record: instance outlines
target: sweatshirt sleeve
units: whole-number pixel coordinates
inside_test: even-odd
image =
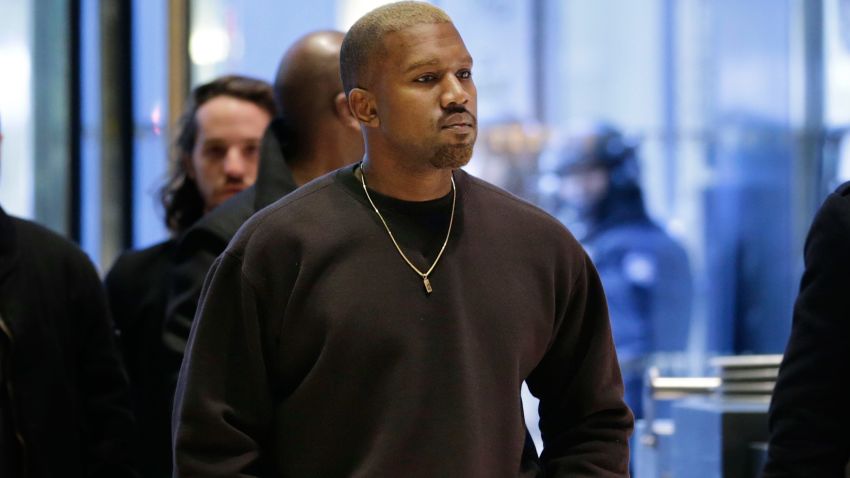
[[[847,431],[850,426],[846,407],[850,399],[850,297],[847,290],[850,283],[850,192],[844,188],[844,195],[832,194],[815,218],[807,239],[805,249],[805,269],[794,311],[792,331],[780,369],[769,412],[770,439],[767,465],[764,474],[764,478],[776,478],[812,476],[844,476],[850,469],[850,440]]]
[[[547,477],[627,477],[629,457],[628,440],[633,428],[633,416],[623,400],[623,384],[612,339],[604,293],[596,271],[587,255],[583,253],[571,288],[561,293],[567,297],[559,306],[553,340],[544,358],[527,379],[530,391],[539,398],[540,428],[544,446],[540,459]]]
[[[272,426],[272,402],[263,350],[258,309],[260,300],[255,289],[243,273],[241,259],[225,251],[214,263],[204,285],[197,314],[193,323],[176,391],[173,418],[175,477],[204,476],[260,476],[264,473],[262,451]]]

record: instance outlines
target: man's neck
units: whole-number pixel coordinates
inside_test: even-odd
[[[323,165],[317,164],[315,158],[300,156],[288,162],[292,176],[296,186],[299,187],[305,184],[319,176],[321,176],[325,169]]]
[[[366,183],[369,188],[387,196],[406,201],[427,201],[443,197],[451,191],[451,170],[435,168],[429,165],[418,168],[412,168],[392,159],[385,160],[367,155],[362,165]]]
[[[288,162],[295,184],[299,187],[314,179],[340,167],[344,165],[344,153],[333,147],[336,143],[335,141],[326,141],[325,144],[308,143],[299,146],[299,150]]]

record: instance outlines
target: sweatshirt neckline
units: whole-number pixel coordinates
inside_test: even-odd
[[[369,187],[369,194],[380,208],[401,212],[417,214],[429,214],[450,207],[452,200],[452,191],[441,197],[425,201],[407,201],[382,194]],[[355,172],[360,167],[360,163],[355,163],[337,171],[336,180],[343,185],[345,190],[362,204],[370,209],[371,207],[364,193],[362,184]],[[457,192],[457,200],[460,201],[465,180],[465,173],[461,170],[454,170],[453,175]]]

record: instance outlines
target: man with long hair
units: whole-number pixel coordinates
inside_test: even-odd
[[[191,225],[234,195],[252,185],[257,177],[260,142],[267,125],[276,114],[272,88],[264,81],[230,74],[194,88],[177,127],[170,167],[170,176],[160,192],[166,223],[172,234],[170,239],[145,249],[124,253],[115,263],[105,280],[122,350],[130,379],[134,410],[140,423],[136,446],[140,468],[146,478],[171,475],[170,417],[175,378],[181,359],[163,344],[162,335],[167,289],[170,281],[176,241]]]

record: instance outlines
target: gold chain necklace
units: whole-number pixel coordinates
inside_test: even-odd
[[[361,163],[360,170],[361,181],[366,197],[384,226],[390,238],[401,257],[422,279],[427,295],[433,292],[429,276],[436,266],[444,252],[450,237],[452,228],[455,210],[456,196],[456,186],[452,175],[451,179],[452,191],[452,206],[447,235],[439,252],[435,260],[427,271],[423,272],[412,263],[402,250],[391,231],[386,221],[376,206],[369,194],[366,184],[364,168]]]

